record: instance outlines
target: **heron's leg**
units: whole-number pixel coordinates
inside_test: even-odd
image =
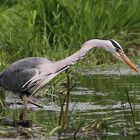
[[[27,108],[26,107],[22,109],[19,116],[19,120],[24,120],[24,121],[28,120],[28,115]]]
[[[27,100],[28,102],[29,103],[41,108],[45,108],[44,107],[36,102],[32,101],[31,98],[33,94],[32,93],[30,94],[29,95]]]
[[[43,106],[31,100],[28,100],[29,103],[41,108],[45,108]]]
[[[22,100],[25,107],[27,107],[27,103],[29,102],[29,103],[41,108],[45,108],[43,106],[29,99],[28,95],[27,97],[28,93],[26,96],[25,92],[24,94],[22,93],[21,92],[20,97]]]
[[[21,92],[20,97],[23,102],[24,106],[24,108],[22,112],[22,118],[20,113],[20,121],[22,119],[23,120],[27,120],[27,114],[28,116],[27,109],[27,104],[28,100],[26,99],[28,99],[26,94],[22,94]]]
[[[20,97],[22,100],[25,107],[26,109],[27,107],[28,99],[26,94],[21,94]]]

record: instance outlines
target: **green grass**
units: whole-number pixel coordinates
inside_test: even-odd
[[[77,1],[69,0],[12,0],[4,0],[0,2],[0,66],[4,66],[7,64],[19,59],[30,56],[41,56],[50,58],[52,60],[58,60],[64,58],[79,49],[82,42],[91,38],[101,38],[108,39],[112,38],[118,40],[122,44],[129,54],[134,55],[135,51],[133,50],[137,48],[140,43],[140,15],[139,17],[140,10],[139,6],[140,2],[139,0],[107,0],[109,1],[101,0],[75,0]],[[90,64],[99,64],[106,63],[110,57],[113,62],[111,55],[101,50],[95,50],[95,54],[88,57],[85,61]]]

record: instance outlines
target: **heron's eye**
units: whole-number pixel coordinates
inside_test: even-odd
[[[116,53],[117,52],[121,52],[122,51],[118,48],[115,48]]]

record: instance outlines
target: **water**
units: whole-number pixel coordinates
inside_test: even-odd
[[[140,136],[132,136],[134,131],[132,130],[128,132],[127,128],[132,128],[133,124],[132,112],[131,111],[127,96],[127,91],[129,94],[129,98],[130,98],[134,113],[136,125],[138,129],[140,125],[140,103],[139,105],[140,99],[140,90],[139,86],[140,80],[139,76],[132,73],[128,70],[122,70],[118,72],[109,70],[100,72],[98,70],[93,72],[89,71],[90,72],[86,71],[86,75],[84,74],[85,72],[81,72],[80,77],[74,82],[78,83],[76,87],[71,91],[71,100],[69,108],[70,112],[70,117],[69,128],[65,135],[65,139],[69,140],[73,139],[74,132],[81,126],[80,131],[76,133],[76,139],[90,139],[111,140],[116,139],[120,140],[132,139],[139,140]],[[45,104],[44,109],[40,109],[36,107],[30,106],[29,105],[28,118],[30,121],[31,119],[33,123],[40,126],[41,130],[46,138],[52,129],[58,126],[59,117],[61,109],[59,101],[60,101],[58,97],[54,98],[50,94],[47,99],[40,99],[38,96],[37,100],[41,101]],[[90,124],[94,124],[97,122],[105,122],[108,128],[108,131],[98,135],[96,135],[91,130],[91,134],[86,133],[81,131],[81,129],[85,127]],[[1,115],[3,117],[7,116],[11,118],[18,119],[19,114],[22,109],[22,105],[12,104],[10,108],[5,110]],[[127,133],[131,136],[123,136],[124,129],[126,129],[125,134]],[[58,139],[56,133],[50,139]],[[124,73],[120,77],[120,73]],[[104,128],[99,129],[102,131]],[[39,136],[43,139],[42,135]],[[63,87],[59,88],[62,89]],[[9,96],[8,99],[9,102]]]

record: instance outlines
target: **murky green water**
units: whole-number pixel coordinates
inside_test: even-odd
[[[137,75],[130,74],[120,76],[120,74],[112,73],[113,74],[107,73],[95,73],[91,75],[81,75],[79,79],[78,85],[71,91],[70,114],[70,119],[68,132],[65,135],[65,139],[69,140],[73,139],[74,132],[81,126],[81,128],[89,124],[93,124],[97,121],[105,121],[108,127],[108,132],[106,132],[101,135],[93,136],[95,135],[84,133],[79,132],[75,135],[77,139],[87,139],[91,140],[92,139],[111,140],[116,139],[120,140],[132,139],[139,140],[140,136],[126,136],[128,137],[122,135],[122,130],[125,128],[133,128],[132,114],[128,100],[127,93],[128,91],[132,105],[135,118],[134,117],[137,128],[140,126],[140,103],[139,105],[140,99],[140,77]],[[61,109],[59,103],[59,99],[56,98],[54,102],[51,96],[49,96],[50,99],[42,100],[46,107],[43,109],[39,109],[35,107],[29,107],[28,115],[28,119],[37,125],[41,126],[43,130],[44,135],[47,136],[50,131],[55,127],[58,126],[59,116]],[[22,106],[13,104],[10,108],[5,110],[6,111],[1,112],[1,117],[7,116],[11,118],[18,119],[19,114],[22,110]],[[56,134],[50,139],[58,139]]]

